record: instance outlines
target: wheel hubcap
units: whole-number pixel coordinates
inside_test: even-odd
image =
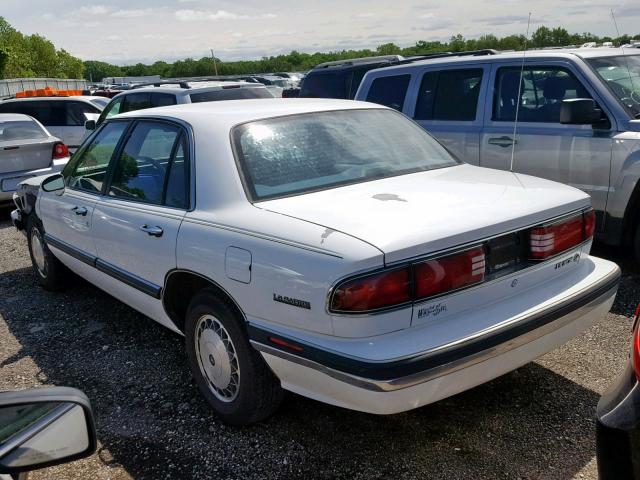
[[[227,331],[217,318],[211,315],[204,315],[198,321],[196,327],[195,346],[198,363],[202,374],[208,382],[211,392],[220,400],[224,402],[231,402],[236,398],[239,390],[240,370],[235,347]]]
[[[31,238],[32,255],[37,269],[39,273],[42,277],[46,277],[46,263],[44,251],[44,247],[42,241],[39,230],[37,228],[33,228]]]

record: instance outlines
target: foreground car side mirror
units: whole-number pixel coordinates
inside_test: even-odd
[[[96,129],[97,123],[96,125],[96,120],[86,120],[84,125],[86,130],[92,131]]]
[[[602,111],[598,108],[596,103],[593,99],[581,98],[563,100],[562,103],[560,113],[560,123],[564,124],[579,125],[592,125],[599,124],[602,120]]]
[[[42,190],[46,192],[58,192],[62,193],[65,187],[65,181],[63,175],[58,173],[49,177],[42,181],[41,186]]]
[[[93,415],[89,401],[85,394],[77,389],[60,387],[0,393],[0,474],[15,474],[65,463],[88,456],[95,452],[97,443]]]

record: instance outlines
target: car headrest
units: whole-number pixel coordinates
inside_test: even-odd
[[[543,86],[543,94],[546,99],[551,99],[560,100],[564,99],[567,87],[565,78],[557,77],[549,77],[545,79]]]

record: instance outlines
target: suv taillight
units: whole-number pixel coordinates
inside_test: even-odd
[[[53,159],[59,159],[64,158],[69,156],[69,151],[67,147],[64,143],[60,142],[56,142],[53,147],[52,158]]]
[[[640,324],[639,320],[640,316],[640,303],[636,310],[634,318],[634,328],[632,338],[632,364],[637,378],[640,383]]]
[[[533,228],[530,232],[530,257],[534,260],[539,260],[548,258],[571,248],[593,237],[595,230],[595,212],[591,209],[571,217],[554,223]]]
[[[401,268],[359,277],[340,284],[336,287],[331,298],[330,309],[335,312],[356,313],[382,309],[441,294],[462,288],[483,281],[485,277],[485,256],[483,247],[479,246],[462,252],[405,266]]]

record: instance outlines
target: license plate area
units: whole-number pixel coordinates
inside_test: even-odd
[[[486,244],[488,264],[488,271],[489,275],[511,271],[518,269],[519,265],[526,261],[526,250],[527,246],[523,232],[517,232],[498,237],[490,240]]]

